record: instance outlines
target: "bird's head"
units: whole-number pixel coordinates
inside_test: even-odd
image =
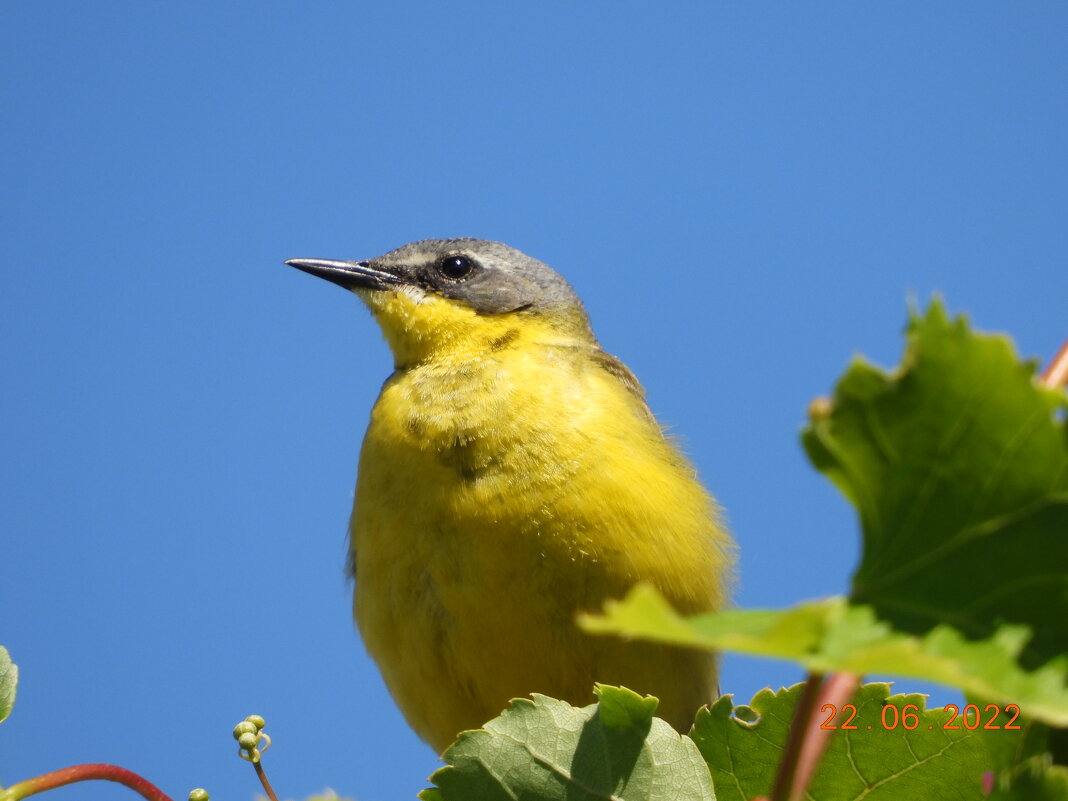
[[[399,367],[439,358],[475,356],[527,341],[564,344],[593,341],[584,307],[567,281],[545,264],[501,243],[464,238],[417,241],[366,261],[338,261],[311,259],[292,259],[285,263],[351,290],[365,302],[377,320]]]

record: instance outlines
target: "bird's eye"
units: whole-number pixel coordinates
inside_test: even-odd
[[[445,278],[456,281],[462,280],[469,276],[475,267],[475,262],[470,258],[464,255],[449,255],[439,260],[437,264],[437,269]]]

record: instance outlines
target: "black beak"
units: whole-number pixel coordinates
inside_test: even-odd
[[[372,268],[367,261],[344,261],[313,259],[292,259],[285,261],[286,264],[339,285],[347,289],[385,289],[390,285],[402,283],[401,279],[390,273]]]

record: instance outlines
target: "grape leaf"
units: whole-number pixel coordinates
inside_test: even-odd
[[[583,616],[579,623],[590,633],[610,633],[684,646],[731,651],[797,661],[812,672],[887,673],[927,680],[960,688],[992,702],[1018,704],[1028,716],[1055,725],[1068,725],[1068,659],[1062,657],[1030,672],[1019,665],[1018,656],[1029,635],[1025,628],[1002,626],[990,639],[970,641],[950,626],[934,627],[923,638],[897,631],[888,623],[879,619],[870,607],[849,604],[843,597],[802,604],[786,610],[732,610],[683,618],[651,586],[638,584],[622,601],[608,603],[602,616]]]
[[[966,729],[942,729],[951,716],[941,709],[924,710],[925,695],[890,695],[888,683],[863,684],[850,702],[857,710],[825,710],[811,724],[836,726],[805,798],[809,801],[919,801],[935,798],[956,801],[982,801],[986,752],[977,733]],[[729,695],[699,713],[691,735],[711,769],[719,801],[745,801],[770,792],[803,684],[776,692],[766,689],[756,694],[748,706],[735,707]],[[1011,731],[1000,733],[1012,740],[1019,735]],[[857,726],[855,730],[841,729],[843,725]]]
[[[1019,765],[1010,773],[998,777],[997,783],[987,801],[1068,801],[1068,767],[1051,764],[1048,756],[1036,756]]]
[[[581,709],[538,694],[529,699],[515,699],[503,713],[480,729],[463,733],[442,755],[447,764],[430,778],[436,786],[420,793],[422,801],[487,801],[525,799],[580,801],[628,801],[669,799],[707,801],[715,799],[708,769],[692,740],[675,732],[666,722],[653,718],[657,699],[639,696],[627,689],[597,685],[598,703]]]
[[[11,711],[15,701],[16,694],[18,673],[17,666],[11,661],[10,656],[6,648],[0,645],[0,722],[7,718]]]
[[[977,729],[987,749],[991,769],[998,773],[1009,773],[1033,757],[1044,755],[1049,751],[1050,741],[1050,728],[1027,717],[1020,717],[1015,722],[1020,728],[1020,736],[1009,738],[1004,737],[1001,729]],[[965,703],[974,704],[980,709],[987,710],[989,706],[989,700],[969,695]]]
[[[1068,641],[1068,438],[1062,419],[1066,394],[1037,385],[1033,364],[1019,362],[1008,337],[973,333],[962,316],[951,321],[937,300],[922,317],[914,311],[907,330],[907,344],[900,368],[888,374],[860,360],[854,363],[837,385],[829,412],[815,414],[802,439],[812,462],[834,482],[858,509],[863,531],[863,556],[853,579],[851,601],[869,605],[898,629],[920,635],[948,623],[970,637],[990,637],[1001,623],[1025,624],[1034,635],[1021,652],[1022,661],[1031,668],[1065,652]]]

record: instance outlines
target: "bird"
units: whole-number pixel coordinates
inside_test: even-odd
[[[716,659],[709,652],[588,634],[576,625],[577,614],[598,611],[642,581],[653,586],[682,614],[721,610],[729,601],[735,549],[719,505],[699,481],[695,469],[653,416],[638,378],[598,344],[583,304],[568,281],[548,265],[500,242],[469,238],[419,240],[368,260],[291,259],[286,264],[352,291],[370,309],[393,355],[393,369],[374,404],[361,448],[348,539],[355,623],[392,696],[412,728],[440,754],[461,732],[478,728],[501,713],[512,700],[538,693],[579,705],[592,703],[594,683],[618,685],[659,698],[657,714],[681,732],[690,730],[697,710],[718,696]],[[640,305],[626,314],[640,319]]]

